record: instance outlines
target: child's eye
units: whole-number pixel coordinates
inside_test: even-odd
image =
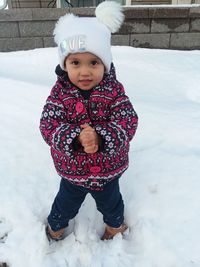
[[[77,60],[75,60],[71,62],[71,64],[77,66],[79,63],[79,61]]]
[[[92,62],[91,60],[91,65],[94,66],[98,64],[98,61],[97,60],[93,60]]]

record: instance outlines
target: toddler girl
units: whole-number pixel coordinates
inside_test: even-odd
[[[46,232],[49,239],[58,240],[64,238],[64,231],[68,224],[70,219],[74,218],[88,193],[94,198],[97,208],[103,215],[103,219],[106,225],[102,240],[111,238],[118,233],[122,233],[128,228],[124,222],[124,205],[119,186],[119,179],[128,167],[128,160],[129,144],[136,131],[138,118],[129,99],[126,95],[122,84],[116,79],[115,70],[112,60],[110,38],[111,40],[111,32],[116,32],[122,23],[124,17],[120,6],[115,2],[102,2],[96,9],[96,17],[78,17],[71,14],[67,14],[59,19],[54,31],[55,39],[59,49],[60,63],[56,69],[58,79],[53,87],[44,107],[40,123],[40,129],[44,139],[50,147],[52,156],[56,170],[61,179],[60,188],[55,198],[49,215]]]

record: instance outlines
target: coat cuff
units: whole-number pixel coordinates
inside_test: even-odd
[[[66,125],[64,124],[57,128],[52,137],[52,144],[53,148],[69,156],[72,152],[73,150],[73,146],[72,144],[74,139],[80,134],[81,130],[79,126],[73,125]]]
[[[110,154],[113,154],[116,150],[118,148],[122,146],[123,144],[123,139],[122,135],[119,130],[115,127],[110,126],[112,125],[97,125],[94,127],[97,133],[101,138],[101,139],[103,142],[103,147],[104,151]]]

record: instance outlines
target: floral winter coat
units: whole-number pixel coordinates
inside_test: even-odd
[[[67,75],[64,71],[59,74],[57,82],[52,89],[44,107],[40,123],[40,130],[44,139],[51,148],[51,153],[56,170],[61,177],[67,179],[74,184],[83,186],[92,190],[102,190],[104,185],[108,182],[120,176],[128,167],[128,160],[129,144],[136,131],[138,118],[128,98],[125,94],[123,86],[116,79],[114,66],[112,65],[111,71],[107,74],[105,74],[103,80],[96,87],[92,89],[87,105],[78,88],[69,81]],[[86,123],[91,125],[102,139],[104,144],[103,149],[93,154],[88,154],[82,151],[74,149],[73,143],[76,138],[81,132],[80,125]]]

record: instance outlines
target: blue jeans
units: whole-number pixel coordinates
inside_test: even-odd
[[[98,191],[90,190],[86,188],[72,184],[65,179],[61,179],[60,188],[57,194],[53,203],[51,211],[48,217],[48,222],[50,226],[53,231],[57,231],[68,226],[69,220],[75,217],[79,210],[87,194],[90,193],[96,202],[97,210],[103,214],[103,219],[106,224],[112,227],[119,227],[123,223],[124,219],[124,205],[122,197],[119,188],[119,179],[114,180],[105,185],[103,191]]]

